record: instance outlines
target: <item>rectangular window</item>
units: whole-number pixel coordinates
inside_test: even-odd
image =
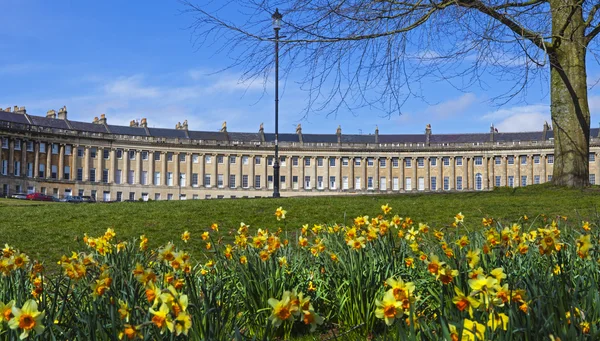
[[[553,164],[554,162],[554,155],[552,154],[548,154],[547,157],[547,163],[549,164]]]
[[[14,151],[15,150],[20,151],[21,149],[21,140],[19,139],[15,139]],[[19,188],[17,191],[18,192],[20,192]],[[53,150],[54,152],[54,147]],[[59,153],[54,153],[57,154]]]
[[[354,165],[356,166],[360,166],[361,164],[361,159],[359,158],[354,158]]]
[[[463,164],[463,158],[459,156],[455,158],[456,167],[457,166],[462,166]]]
[[[501,158],[500,156],[496,156],[495,155],[494,160],[495,165],[501,165]]]
[[[260,165],[262,160],[261,161],[262,157],[260,156],[255,156],[255,165]]]
[[[102,178],[102,182],[104,183],[108,183],[109,181],[109,170],[107,169],[103,169]]]
[[[548,182],[551,182],[552,180],[552,175],[548,175],[547,178],[548,178]]]
[[[349,182],[348,176],[343,176],[342,179],[342,188],[343,190],[347,190],[349,189],[349,185],[348,180]]]
[[[360,190],[361,188],[361,177],[355,177],[355,187],[353,187],[357,190]]]
[[[34,150],[34,145],[33,141],[27,141],[26,144],[26,150],[29,152],[33,152]],[[70,145],[66,145],[66,147],[69,147],[69,154],[67,154],[65,151],[65,155],[71,155],[70,154]]]
[[[448,157],[443,157],[443,165],[445,166],[449,166],[450,162],[450,158]]]
[[[173,172],[167,172],[167,186],[173,186],[174,182]]]
[[[379,160],[379,164],[380,168],[385,168],[386,166],[386,159],[384,158],[380,158]]]
[[[2,137],[2,149],[9,149],[9,141],[7,137]]]
[[[109,159],[110,155],[110,150],[108,149],[103,149],[103,158],[105,159]]]
[[[168,193],[167,196],[167,200],[169,201],[173,200],[173,195],[172,193]]]
[[[387,190],[387,181],[386,177],[380,177],[379,182],[379,189],[382,190]]]
[[[184,153],[180,153],[179,156],[179,162],[186,162],[186,154]]]
[[[93,147],[91,148],[89,148],[90,154],[90,158],[96,158],[97,150],[97,148]]]
[[[292,188],[294,189],[298,189],[298,176],[292,176]]]
[[[367,158],[367,165],[368,167],[372,167],[374,164],[374,159],[372,158]]]
[[[224,162],[224,156],[222,155],[217,155],[217,164],[223,164]]]
[[[161,154],[163,153],[159,152],[154,152],[154,161],[160,161],[161,159]]]
[[[589,182],[591,185],[595,185],[595,174],[589,174]]]
[[[474,158],[474,164],[477,165],[481,165],[483,164],[482,159],[482,157],[481,156],[477,156],[475,157]]]
[[[55,143],[53,143],[52,146],[52,154],[54,155],[58,155],[59,153],[59,145]],[[20,149],[20,141],[18,140],[16,140],[15,145],[15,150],[21,150]],[[18,149],[17,148],[18,146]]]
[[[317,176],[317,187],[318,189],[322,189],[324,188],[323,177],[324,176]]]
[[[462,176],[457,176],[456,179],[456,189],[458,190],[462,190]]]
[[[199,155],[197,154],[192,154],[192,162],[196,164],[199,163]]]
[[[93,168],[91,169],[90,170],[89,181],[94,182],[96,181],[96,170],[97,169]]]
[[[286,188],[286,177],[284,176],[280,176],[280,184],[282,188]]]
[[[304,183],[304,188],[306,189],[310,189],[311,187],[311,177],[309,176],[305,176]]]
[[[167,152],[166,154],[167,162],[172,162],[173,160],[173,153],[171,152]]]
[[[133,170],[129,170],[128,178],[128,182],[126,183],[130,184],[134,184],[135,175],[135,171]]]
[[[539,155],[535,155],[533,156],[534,160],[534,164],[540,164],[540,157]]]
[[[116,154],[116,158],[118,159],[122,159],[123,155],[123,150],[121,149],[116,149],[115,154]]]
[[[197,173],[192,173],[192,181],[191,185],[194,187],[198,187],[199,178],[199,174]]]
[[[397,158],[392,158],[392,167],[394,168],[398,168],[399,166],[399,159]]]
[[[155,172],[154,175],[154,185],[159,186],[157,185],[161,185],[161,173],[159,172]]]
[[[268,166],[272,166],[273,164],[273,157],[267,157],[267,164]]]
[[[341,160],[342,164],[342,166],[348,166],[349,162],[349,159],[347,157],[343,157]]]
[[[407,191],[411,191],[412,189],[412,181],[411,177],[406,177],[405,180],[405,190]]]
[[[431,159],[430,157],[430,162],[431,166],[437,166],[437,159],[436,157],[432,157]]]
[[[417,158],[418,166],[418,168],[423,168],[424,166],[424,158]]]
[[[135,199],[135,192],[129,192],[129,200],[134,201]]]
[[[267,178],[267,185],[269,189],[272,189],[273,187],[273,177],[272,175],[268,175]]]
[[[118,202],[122,201],[122,192],[117,192],[117,194],[116,201]]]
[[[412,166],[412,159],[408,158],[406,158],[404,159],[405,167],[407,168],[411,168]]]
[[[82,147],[78,147],[77,150],[77,157],[82,158],[84,157],[84,148]],[[43,144],[40,144],[40,152],[41,150],[41,145]]]
[[[330,158],[329,159],[329,166],[331,167],[335,167],[336,165],[336,159],[332,157]]]
[[[594,162],[595,160],[595,153],[589,153],[589,162]]]
[[[433,191],[437,190],[437,178],[434,176],[430,178],[431,185],[430,186],[431,190]]]
[[[256,188],[260,188],[261,186],[261,176],[259,175],[255,175],[254,183],[254,187]]]
[[[121,169],[117,169],[115,172],[115,177],[114,182],[117,184],[122,184],[122,171]]]
[[[16,176],[20,176],[21,166],[21,162],[19,161],[15,161],[14,164],[14,175]],[[53,173],[53,177],[53,178],[57,178],[54,175],[56,173]],[[57,166],[52,166],[55,167]],[[53,169],[54,171],[54,168]]]
[[[41,178],[44,178],[45,176],[45,165],[43,164],[39,164],[38,176]],[[5,168],[3,173],[5,174],[3,175],[7,175],[7,168]],[[7,166],[7,160],[4,160],[3,163],[4,163],[5,161]],[[4,164],[3,164],[3,168],[4,168]]]
[[[46,153],[46,143],[42,142],[40,142],[39,147],[40,154],[41,153]],[[7,140],[8,142],[8,139]]]
[[[230,174],[229,179],[229,187],[231,188],[235,188],[236,186],[236,175],[232,174]]]
[[[510,155],[511,156],[507,156],[507,164],[510,165],[514,165],[514,156]]]
[[[526,176],[521,176],[521,185],[522,187],[527,186],[527,176],[525,175]]]
[[[148,185],[148,171],[142,171],[141,174],[141,185]]]
[[[520,164],[522,165],[526,165],[527,163],[527,157],[526,155],[522,155],[521,157],[520,155]]]
[[[373,178],[372,176],[368,176],[367,179],[367,189],[372,190],[374,188],[373,185]]]
[[[540,184],[540,177],[539,175],[535,175],[534,178],[534,184]]]
[[[180,187],[184,186],[183,187],[187,186],[187,180],[186,182],[187,176],[186,178],[186,173],[179,173],[179,185]]]
[[[249,180],[248,175],[242,175],[242,187],[244,188],[248,188],[249,186]]]
[[[217,174],[217,187],[219,188],[223,188],[224,184],[224,178],[223,174]]]
[[[292,165],[293,167],[297,167],[299,162],[298,161],[298,157],[292,157]]]
[[[83,168],[78,168],[77,171],[77,181],[83,181]]]
[[[495,185],[496,187],[500,187],[501,185],[501,176],[495,176]]]
[[[447,176],[443,178],[443,190],[447,191],[448,189],[449,191],[449,176],[448,178]]]
[[[323,159],[322,157],[318,157],[317,160],[317,166],[319,167],[323,167],[324,161],[323,163]]]
[[[84,196],[84,191],[83,189],[79,189],[78,192],[78,196]],[[44,195],[45,193],[45,189],[46,188],[42,188],[44,189],[42,192]]]
[[[514,176],[509,176],[508,179],[508,186],[510,187],[514,187]]]
[[[97,194],[96,196],[97,193],[97,190],[91,190],[91,196],[95,201],[96,199]]]
[[[34,169],[34,164],[32,163],[27,163],[27,177],[33,177],[34,170],[33,167]],[[66,178],[67,180],[69,179],[67,178]]]
[[[392,180],[392,190],[396,190],[395,191],[399,190],[399,178],[397,177],[393,177]]]
[[[159,201],[161,198],[161,197],[160,193],[155,193],[154,199],[155,201]]]
[[[143,160],[145,161],[149,159],[149,152],[147,151],[142,151],[141,154],[142,161]]]
[[[229,156],[229,163],[231,164],[235,164],[236,162],[237,157],[233,155]]]
[[[204,186],[207,187],[211,187],[211,175],[209,174],[205,174],[204,179]]]
[[[424,177],[419,177],[418,180],[418,189],[419,191],[423,191],[424,190],[425,180],[424,182]]]

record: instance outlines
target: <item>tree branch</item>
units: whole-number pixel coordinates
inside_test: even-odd
[[[586,42],[586,44],[589,44],[600,32],[600,24],[598,24],[592,31],[585,36]]]

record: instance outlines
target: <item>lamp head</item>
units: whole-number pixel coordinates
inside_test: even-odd
[[[278,8],[275,9],[277,10],[273,13],[272,18],[273,28],[276,30],[280,29],[281,27],[282,14],[278,11]]]

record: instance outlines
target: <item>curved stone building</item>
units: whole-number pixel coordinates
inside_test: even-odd
[[[274,134],[264,132],[262,127],[256,132],[228,132],[225,122],[219,132],[188,130],[187,122],[177,124],[175,129],[151,128],[145,120],[131,122],[130,126],[110,125],[104,115],[90,123],[68,120],[66,106],[57,111],[50,110],[45,117],[27,114],[24,106],[0,110],[0,196],[20,192],[40,192],[57,197],[72,195],[90,195],[100,201],[200,199],[271,196],[273,183]],[[553,132],[546,123],[541,132],[499,133],[492,126],[489,133],[473,134],[434,134],[429,124],[423,134],[380,134],[378,130],[368,135],[343,134],[340,127],[335,134],[304,134],[299,124],[294,134],[280,134],[279,141],[281,163],[281,196],[328,195],[363,193],[389,193],[419,191],[450,191],[487,190],[495,186],[515,187],[547,182],[551,179],[553,164]],[[600,149],[599,129],[591,129],[590,181],[593,185],[600,176],[600,158],[596,157]]]

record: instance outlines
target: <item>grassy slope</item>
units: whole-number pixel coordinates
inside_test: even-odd
[[[600,204],[598,187],[582,191],[559,189],[543,185],[516,189],[499,189],[492,192],[423,194],[372,196],[259,199],[240,199],[101,204],[37,203],[12,200],[0,200],[0,245],[7,243],[16,247],[36,258],[51,264],[70,251],[84,249],[77,240],[86,232],[92,236],[101,235],[109,226],[116,230],[118,239],[127,240],[146,233],[152,247],[178,238],[184,230],[189,230],[194,238],[216,221],[222,231],[238,227],[241,220],[252,228],[283,226],[275,221],[274,214],[276,207],[283,206],[288,212],[285,227],[295,229],[303,224],[345,222],[358,215],[375,215],[381,212],[379,207],[388,202],[393,208],[393,212],[405,217],[409,216],[418,222],[427,222],[433,227],[447,225],[460,210],[466,217],[466,223],[481,227],[481,217],[494,217],[503,221],[516,220],[525,214],[533,218],[539,214],[568,216],[570,220],[595,219]],[[199,249],[198,238],[188,249]]]

